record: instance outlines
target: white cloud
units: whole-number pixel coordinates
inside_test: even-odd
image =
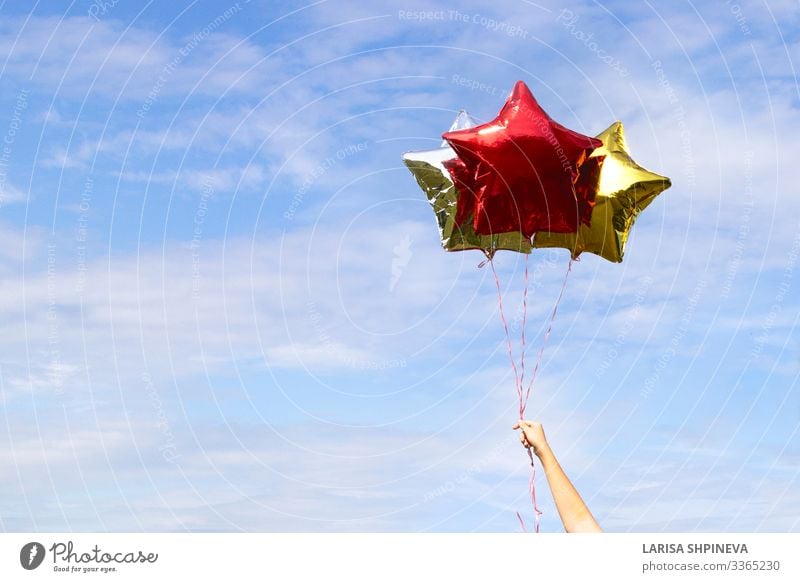
[[[253,77],[247,74],[248,69],[264,55],[258,46],[225,35],[224,22],[208,35],[203,34],[204,22],[199,28],[199,38],[190,33],[184,38],[162,35],[139,26],[126,26],[112,18],[99,21],[89,17],[45,17],[33,16],[27,19],[6,17],[0,32],[0,53],[8,56],[5,73],[31,79],[34,84],[52,89],[58,88],[61,94],[81,98],[90,90],[121,99],[144,102],[155,89],[159,97],[184,94],[188,90],[198,94],[216,94],[229,88],[237,91],[253,89]],[[232,18],[245,17],[241,12]]]
[[[28,197],[21,189],[6,181],[4,181],[0,190],[0,208],[6,205],[19,203],[27,201]]]

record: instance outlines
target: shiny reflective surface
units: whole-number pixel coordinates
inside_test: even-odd
[[[576,259],[582,252],[590,252],[613,262],[622,262],[627,239],[637,216],[662,192],[671,186],[670,179],[654,173],[640,166],[631,158],[625,141],[623,125],[619,120],[597,136],[604,144],[593,152],[592,157],[606,156],[600,171],[599,187],[592,213],[590,225],[582,225],[576,234],[560,234],[548,232],[537,232],[534,237],[534,246],[538,248],[559,247],[568,249]]]
[[[526,85],[519,81],[495,120],[476,127],[447,132],[443,136],[455,151],[460,161],[447,166],[452,178],[462,195],[458,200],[458,223],[463,225],[471,218],[473,230],[481,235],[519,231],[527,237],[540,230],[574,234],[580,224],[589,224],[596,188],[576,189],[580,168],[594,149],[603,146],[601,141],[575,132],[555,122],[540,106]],[[460,171],[459,163],[463,163],[467,171]]]
[[[459,228],[456,219],[457,203],[461,194],[455,185],[445,164],[457,162],[457,156],[449,145],[438,149],[406,153],[403,157],[404,162],[425,194],[436,216],[443,248],[449,251],[455,251],[475,249],[482,250],[489,258],[498,250],[508,250],[527,253],[531,251],[531,241],[518,232],[513,232],[495,235],[480,235],[476,234],[471,223],[467,222]],[[453,123],[450,130],[456,130],[474,126],[474,121],[466,112],[461,111]]]

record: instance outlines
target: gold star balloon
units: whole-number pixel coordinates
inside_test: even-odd
[[[453,149],[444,141],[441,148],[426,151],[410,152],[403,155],[403,160],[424,192],[436,216],[443,248],[448,251],[457,251],[475,249],[483,251],[490,259],[497,250],[509,250],[528,254],[532,249],[530,239],[517,232],[488,235],[479,235],[475,233],[472,220],[467,220],[460,226],[456,222],[457,203],[460,195],[445,164],[458,162],[458,158]],[[476,123],[463,109],[455,119],[449,131],[454,131],[476,126]]]
[[[623,125],[617,121],[596,137],[603,142],[603,146],[594,150],[590,157],[606,156],[601,168],[597,195],[591,217],[590,225],[581,225],[577,233],[563,234],[541,231],[534,234],[534,247],[539,248],[561,247],[570,251],[574,259],[584,252],[589,252],[600,256],[612,262],[622,262],[627,239],[636,218],[659,194],[671,186],[671,179],[651,172],[640,166],[631,158],[625,141]]]

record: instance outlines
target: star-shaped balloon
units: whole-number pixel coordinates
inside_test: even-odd
[[[606,156],[600,171],[600,180],[590,225],[582,225],[577,233],[565,234],[537,232],[534,238],[534,246],[540,248],[559,247],[569,249],[575,259],[583,252],[591,252],[613,262],[622,262],[627,239],[636,218],[659,194],[671,186],[671,179],[651,172],[638,165],[630,156],[625,140],[623,125],[619,120],[597,136],[604,144],[593,152],[592,157]]]
[[[445,140],[439,149],[407,153],[403,155],[404,162],[425,194],[434,211],[439,228],[443,249],[450,251],[477,249],[482,250],[489,258],[498,250],[509,250],[526,253],[531,251],[531,241],[518,232],[513,232],[491,235],[479,235],[475,233],[471,222],[458,226],[456,215],[458,201],[462,194],[455,185],[446,166],[459,161],[456,155]],[[450,131],[454,131],[475,126],[475,121],[462,109],[451,126]]]
[[[555,122],[539,105],[526,85],[519,80],[496,118],[485,124],[461,130],[447,132],[443,135],[466,167],[466,179],[451,169],[455,182],[464,181],[464,190],[474,190],[473,194],[459,199],[458,218],[464,220],[471,215],[474,231],[481,235],[519,231],[528,237],[541,230],[563,233],[576,232],[580,223],[589,224],[595,188],[575,189],[581,166],[594,149],[603,145],[599,140],[574,132]]]

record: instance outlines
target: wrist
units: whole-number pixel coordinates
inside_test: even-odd
[[[535,455],[543,462],[547,459],[554,457],[552,451],[549,446],[546,442],[540,446],[535,447],[534,450]]]

